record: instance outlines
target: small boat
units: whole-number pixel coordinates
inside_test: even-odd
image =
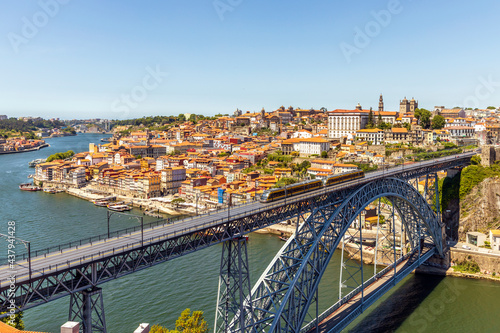
[[[286,242],[286,240],[287,242],[289,238],[288,238],[284,236],[280,236],[279,239]]]
[[[57,190],[56,189],[46,188],[47,189],[43,189],[43,192],[51,194],[53,194],[57,193]]]
[[[102,207],[107,207],[109,205],[109,201],[105,200],[100,201],[98,200],[94,201],[93,200],[94,205]]]
[[[119,204],[121,205],[108,205],[108,209],[115,211],[121,212],[126,211],[128,211],[132,209],[133,208],[128,205],[124,204]]]
[[[29,179],[33,178],[33,174],[30,174],[26,177]]]
[[[40,187],[36,186],[31,183],[24,183],[19,185],[19,189],[25,191],[40,191],[41,189]]]
[[[123,201],[118,201],[120,202],[116,201],[118,202],[115,202],[111,203],[113,202],[108,202],[107,206],[109,209],[109,206],[122,205],[126,203]]]
[[[46,159],[37,159],[33,160],[28,163],[29,167],[34,167],[38,164],[46,162]]]

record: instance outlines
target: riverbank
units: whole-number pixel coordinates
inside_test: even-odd
[[[471,273],[465,272],[455,271],[453,267],[450,267],[446,272],[446,276],[458,277],[472,279],[488,280],[491,281],[500,282],[500,277],[489,275],[491,274],[477,273]]]
[[[115,196],[117,201],[123,201],[130,204],[134,207],[147,211],[153,211],[159,213],[166,214],[171,216],[194,215],[194,212],[187,209],[186,210],[176,209],[169,206],[170,204],[166,202],[157,201],[155,198],[151,199],[141,199],[120,195],[116,195],[105,193],[98,193],[90,189],[83,188],[79,189],[75,188],[68,188],[65,192],[70,195],[89,201],[98,200],[104,199],[111,196]],[[168,200],[170,198],[166,197],[164,198]]]
[[[1,151],[0,154],[10,154],[21,153],[37,151],[43,148],[45,148],[51,146],[47,143],[46,143],[36,147],[23,150],[15,151]]]

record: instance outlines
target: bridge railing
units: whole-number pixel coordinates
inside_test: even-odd
[[[90,244],[110,238],[117,237],[135,232],[141,230],[141,228],[154,228],[155,226],[171,224],[175,222],[181,221],[185,223],[201,217],[207,217],[213,215],[219,214],[223,212],[227,212],[227,208],[213,211],[187,218],[184,216],[173,217],[151,222],[140,226],[140,225],[107,233],[78,240],[59,245],[53,246],[38,250],[32,251],[31,257],[35,257],[53,252],[55,252],[85,244]],[[239,217],[260,212],[282,206],[282,201],[278,203],[269,204],[262,208],[247,211],[243,214],[231,215],[229,219],[224,218],[208,222],[198,226],[198,228],[203,229],[214,224],[220,224],[224,222],[224,220],[228,221]],[[333,186],[316,193],[316,195],[321,195],[336,190],[337,186]],[[255,201],[238,204],[240,205],[231,206],[229,210],[241,208],[245,206],[252,205]],[[289,198],[290,203],[303,199],[301,194],[301,196]],[[27,260],[29,253],[25,253],[17,256],[23,260]],[[0,265],[7,264],[7,257],[0,259]],[[421,165],[426,162],[416,162]],[[354,186],[360,181],[358,180]]]

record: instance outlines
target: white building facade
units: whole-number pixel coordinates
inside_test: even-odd
[[[368,121],[368,117],[369,111],[365,110],[336,110],[329,112],[328,121],[328,134],[329,138],[334,139],[339,139],[350,134],[352,134],[361,129],[365,128]],[[376,120],[376,116],[374,113],[374,121]]]

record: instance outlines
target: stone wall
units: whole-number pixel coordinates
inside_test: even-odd
[[[459,262],[467,260],[468,261],[475,261],[479,265],[481,272],[486,271],[491,273],[495,272],[496,274],[500,274],[500,256],[493,255],[489,254],[477,254],[470,251],[457,249],[451,249],[450,254],[451,252],[451,262]]]

